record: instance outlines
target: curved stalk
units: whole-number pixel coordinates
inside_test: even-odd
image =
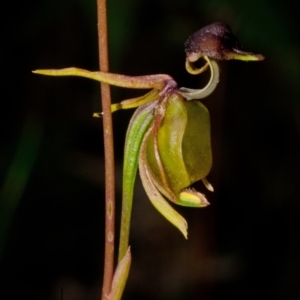
[[[210,79],[207,85],[202,89],[192,89],[186,88],[184,87],[180,88],[178,92],[187,100],[193,100],[206,98],[208,96],[214,91],[216,87],[219,82],[219,67],[216,61],[207,57],[208,56],[203,56],[203,57],[207,62],[210,69],[211,75]],[[198,70],[206,70],[206,65],[200,69]],[[187,69],[190,73],[190,70],[187,66]],[[191,74],[200,74],[195,72]]]

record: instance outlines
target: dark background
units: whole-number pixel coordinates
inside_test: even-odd
[[[123,299],[204,299],[300,299],[300,182],[299,178],[300,122],[300,40],[299,1],[259,0],[248,1],[234,0],[163,0],[159,1],[139,0],[110,0],[108,4],[110,61],[111,72],[133,75],[165,73],[175,78],[180,86],[193,87],[204,86],[207,77],[188,75],[184,67],[185,53],[182,45],[188,36],[202,27],[216,21],[222,21],[229,24],[246,50],[265,55],[265,62],[248,62],[230,61],[221,63],[221,81],[215,93],[202,102],[210,109],[214,163],[209,179],[215,189],[214,193],[207,192],[201,183],[196,187],[206,193],[211,205],[206,209],[176,208],[189,222],[189,240],[185,240],[179,232],[157,213],[145,195],[138,179],[134,204],[131,235],[133,262],[128,283]],[[103,263],[104,198],[102,120],[92,118],[92,112],[101,111],[99,99],[99,83],[80,78],[58,78],[33,75],[30,70],[41,68],[60,68],[74,66],[92,70],[98,70],[96,19],[96,0],[17,1],[2,3],[0,60],[1,74],[1,130],[0,183],[0,299],[63,300],[100,299]],[[122,158],[125,131],[132,111],[114,112],[115,145],[116,151],[118,213],[120,209]],[[113,87],[113,100],[117,102],[142,93]]]

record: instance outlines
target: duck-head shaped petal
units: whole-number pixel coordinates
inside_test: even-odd
[[[205,55],[212,59],[219,60],[227,60],[234,59],[248,61],[257,61],[265,59],[262,55],[244,51],[241,46],[238,40],[232,32],[229,26],[221,22],[217,22],[210,25],[204,27],[189,37],[185,43],[185,49],[187,56],[187,60],[190,62],[195,62],[201,57]]]

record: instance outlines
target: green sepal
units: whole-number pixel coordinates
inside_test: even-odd
[[[156,103],[155,101],[142,106],[137,109],[132,117],[127,130],[125,143],[124,154],[123,179],[122,211],[121,220],[120,242],[119,249],[119,261],[123,258],[126,253],[128,247],[129,231],[133,198],[134,186],[136,177],[140,147],[144,136],[154,117],[153,112]]]
[[[168,100],[164,117],[160,127],[158,130],[158,148],[160,156],[169,185],[172,191],[177,195],[181,190],[190,185],[190,179],[185,164],[182,149],[182,143],[188,121],[188,117],[183,98],[175,93],[170,96]]]
[[[182,148],[183,158],[187,172],[189,176],[189,180],[190,184],[192,184],[199,180],[203,179],[207,176],[211,169],[212,163],[212,156],[210,136],[210,120],[209,113],[207,109],[201,102],[197,101],[185,101],[184,103],[188,118],[188,121],[185,130],[182,143]]]
[[[139,168],[141,180],[145,190],[151,202],[156,209],[170,222],[181,231],[185,238],[187,238],[187,223],[185,219],[176,211],[172,207],[165,199],[162,195],[162,191],[158,188],[155,180],[152,173],[152,166],[149,165],[147,149],[147,142],[152,133],[153,129],[153,124],[152,124],[145,135],[141,146],[139,158]],[[168,197],[169,201],[171,199]]]
[[[208,111],[204,105],[197,101],[185,101],[181,95],[174,93],[167,99],[162,121],[157,126],[157,145],[158,151],[155,151],[155,129],[151,131],[146,141],[147,160],[151,177],[153,182],[159,191],[167,198],[177,204],[185,206],[202,207],[207,205],[205,197],[198,193],[187,193],[187,189],[190,185],[199,180],[204,179],[211,169],[212,161],[212,156],[210,142],[210,124]]]

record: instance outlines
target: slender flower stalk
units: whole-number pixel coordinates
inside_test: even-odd
[[[113,132],[112,118],[110,106],[111,106],[111,101],[110,88],[109,84],[101,82],[101,92],[103,115],[103,128],[104,146],[105,168],[105,247],[104,268],[104,272],[102,292],[102,300],[108,299],[111,290],[114,268],[114,254],[115,232],[115,176],[114,155]],[[100,71],[105,72],[109,72],[107,37],[107,25],[106,4],[106,0],[97,0],[98,32],[99,63]]]

